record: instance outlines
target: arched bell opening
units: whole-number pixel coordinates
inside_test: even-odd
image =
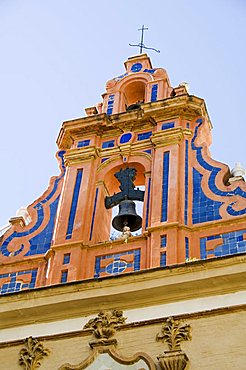
[[[97,242],[115,239],[116,235],[120,235],[121,231],[114,230],[112,226],[112,221],[119,212],[118,207],[119,202],[115,207],[114,205],[107,208],[105,204],[105,198],[114,196],[114,194],[122,193],[122,186],[115,175],[121,171],[125,171],[127,168],[134,169],[135,173],[134,180],[134,187],[132,190],[136,190],[138,195],[142,192],[142,201],[133,200],[136,206],[136,215],[140,216],[143,220],[143,225],[145,229],[145,203],[146,197],[144,193],[147,182],[145,174],[149,167],[149,163],[144,156],[143,159],[144,164],[133,161],[126,164],[118,162],[117,166],[116,163],[111,163],[107,172],[105,167],[98,175],[99,190],[95,214],[93,233],[91,234],[90,241]],[[142,229],[138,229],[133,235],[138,235],[142,233]],[[130,213],[132,212],[132,208],[130,204]],[[122,197],[121,201],[126,199]]]
[[[122,110],[125,111],[130,111],[136,109],[138,109],[141,105],[141,104],[145,103],[146,99],[146,82],[142,80],[134,80],[128,84],[121,90],[122,102]]]
[[[135,186],[138,186],[145,185],[145,172],[146,170],[144,165],[138,162],[133,161],[126,164],[122,164],[116,165],[113,167],[111,167],[105,175],[104,180],[105,185],[110,195],[111,194],[116,193],[120,190],[119,186],[121,185],[115,176],[115,172],[116,173],[121,169],[123,170],[128,167],[135,168],[136,170],[136,177],[134,181]]]
[[[113,225],[113,221],[117,216],[117,215],[121,214],[122,210],[120,210],[120,205],[118,205],[114,207],[113,206],[112,211],[110,223],[111,226],[110,231],[110,240],[115,240],[119,237],[121,233],[119,230],[115,229]],[[135,208],[134,206],[135,210],[134,211],[131,207],[131,211],[136,212],[136,215],[140,217],[143,221],[144,207],[144,202],[134,200]],[[132,237],[133,236],[141,235],[142,234],[143,224],[139,229],[135,231],[131,230]],[[138,189],[145,192],[145,185],[141,185],[137,187],[139,188]]]

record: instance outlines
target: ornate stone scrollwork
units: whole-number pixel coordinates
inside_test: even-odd
[[[188,356],[181,349],[181,342],[184,341],[191,340],[191,328],[189,324],[183,324],[177,320],[175,321],[171,316],[163,326],[161,332],[156,336],[157,341],[167,342],[169,349],[169,351],[164,351],[164,354],[162,354],[157,357],[160,363],[161,368],[164,370],[184,370],[189,361]]]
[[[92,353],[84,360],[78,364],[74,365],[67,363],[63,364],[58,370],[80,370],[89,369],[87,370],[103,369],[108,370],[112,369],[147,370],[157,370],[154,361],[145,352],[138,352],[132,356],[126,357],[116,351],[117,340],[113,337],[117,329],[125,323],[126,319],[123,315],[123,312],[119,310],[113,310],[106,312],[100,312],[97,317],[92,319],[84,326],[84,330],[92,331],[95,340],[89,343],[92,349]]]
[[[25,347],[20,350],[19,355],[19,365],[23,366],[25,370],[34,370],[41,366],[40,362],[44,356],[48,356],[49,352],[49,350],[44,348],[43,344],[37,339],[32,337],[29,337],[25,339]]]
[[[114,335],[118,327],[124,324],[126,319],[123,315],[123,312],[119,310],[114,310],[107,312],[100,312],[96,318],[92,319],[84,326],[83,330],[92,330],[95,340],[90,342],[91,347],[110,344],[116,344],[117,340],[111,337],[115,336]]]

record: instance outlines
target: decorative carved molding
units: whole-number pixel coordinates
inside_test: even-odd
[[[117,328],[125,324],[126,319],[123,315],[123,312],[119,310],[111,310],[113,311],[100,312],[97,317],[92,319],[84,326],[83,330],[93,331],[93,336],[97,339],[93,342],[89,342],[92,348],[92,352],[89,357],[88,357],[77,365],[73,365],[66,363],[59,367],[59,370],[81,370],[89,368],[92,369],[102,368],[113,369],[124,368],[148,370],[157,370],[154,361],[145,353],[139,352],[132,356],[128,357],[123,356],[117,353],[115,347],[117,343],[116,339],[112,338],[116,332]]]
[[[157,357],[158,361],[159,359],[160,366],[162,370],[184,370],[186,367],[189,361],[188,356],[182,351],[170,351],[168,352],[164,352],[164,354]]]
[[[25,347],[20,350],[19,355],[19,365],[23,366],[25,370],[34,370],[41,366],[40,360],[41,361],[42,360],[44,356],[48,356],[49,352],[49,350],[44,348],[43,344],[37,339],[32,337],[29,337],[25,339]]]
[[[68,363],[62,365],[58,370],[83,370],[88,368],[92,369],[96,369],[100,368],[109,369],[126,368],[144,370],[157,370],[154,361],[145,353],[139,352],[134,355],[130,357],[125,357],[117,353],[113,347],[114,346],[107,346],[106,348],[103,346],[94,349],[90,356],[80,363],[76,365],[72,365]],[[108,357],[109,361],[106,361]]]
[[[90,342],[90,346],[92,347],[100,345],[115,344],[117,343],[116,339],[112,339],[118,327],[124,324],[126,319],[123,315],[123,312],[119,310],[111,310],[113,311],[105,312],[101,311],[96,318],[92,319],[84,326],[84,330],[93,330],[93,335],[97,340]]]
[[[183,324],[177,320],[175,321],[171,316],[163,326],[161,333],[158,334],[156,338],[158,342],[159,341],[166,342],[169,348],[169,351],[164,351],[164,353],[157,357],[160,363],[161,368],[164,370],[184,370],[189,361],[188,357],[181,349],[181,342],[184,341],[191,340],[191,328],[189,324]]]

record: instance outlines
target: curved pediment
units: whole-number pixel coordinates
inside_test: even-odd
[[[98,349],[93,351],[92,355],[78,365],[63,364],[58,370],[84,370],[82,369],[91,370],[156,370],[156,367],[153,361],[147,354],[140,352],[131,357],[120,356],[112,349]]]

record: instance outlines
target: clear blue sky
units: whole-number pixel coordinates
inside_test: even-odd
[[[161,54],[149,53],[154,67],[164,67],[168,72],[172,85],[176,86],[183,81],[190,82],[190,93],[204,98],[214,127],[211,151],[214,158],[233,166],[236,161],[240,161],[246,166],[245,149],[246,124],[245,120],[246,93],[245,51],[246,29],[246,2],[242,0],[182,0],[133,1],[93,0],[89,1],[77,0],[0,0],[0,40],[1,44],[0,75],[1,135],[0,151],[1,171],[0,206],[0,226],[5,224],[18,208],[29,204],[44,192],[51,176],[58,174],[58,168],[55,158],[56,146],[55,142],[61,125],[64,120],[84,116],[84,108],[100,101],[107,80],[124,72],[123,63],[128,57],[137,54],[137,49],[128,47],[128,43],[138,43],[140,35],[137,29],[143,24],[149,27],[145,39],[145,44],[160,49]]]

